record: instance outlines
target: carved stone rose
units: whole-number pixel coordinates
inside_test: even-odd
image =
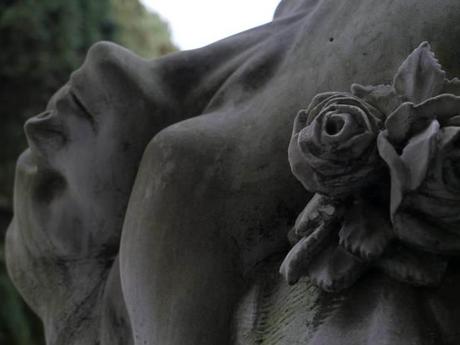
[[[450,94],[441,94],[416,105],[408,102],[401,105],[387,120],[387,130],[380,135],[378,143],[381,154],[387,163],[392,177],[392,186],[391,215],[393,219],[395,233],[401,240],[431,252],[446,254],[458,254],[460,250],[460,167],[459,163],[460,153],[460,97]]]
[[[289,238],[295,244],[283,262],[280,271],[290,283],[294,283],[302,276],[306,275],[324,290],[335,291],[348,287],[369,267],[378,267],[393,278],[415,285],[436,285],[441,281],[447,266],[448,255],[460,253],[460,165],[457,161],[460,157],[460,79],[447,80],[428,43],[424,42],[410,54],[400,67],[391,85],[364,86],[352,85],[352,95],[341,93],[326,93],[317,95],[306,111],[301,111],[295,121],[293,134],[289,149],[289,158],[294,175],[301,181],[307,190],[317,193],[299,216]]]
[[[367,184],[376,178],[379,158],[375,145],[375,140],[383,123],[383,114],[372,105],[348,93],[330,92],[317,95],[313,100],[308,109],[300,111],[295,120],[294,131],[289,148],[289,160],[294,174],[309,191],[330,195],[343,195]]]

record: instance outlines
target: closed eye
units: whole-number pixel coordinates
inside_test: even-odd
[[[97,125],[94,117],[88,110],[77,94],[70,88],[68,92],[69,96],[71,100],[77,107],[79,111],[79,114],[83,116],[90,122],[93,129],[96,133],[97,127]]]

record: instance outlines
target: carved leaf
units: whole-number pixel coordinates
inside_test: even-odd
[[[446,94],[452,94],[458,96],[460,96],[460,79],[456,78],[454,78],[450,80],[445,80],[445,83],[442,91],[441,92],[441,93]]]
[[[391,142],[395,143],[397,145],[401,144],[407,137],[413,123],[414,123],[417,116],[416,112],[412,103],[408,103],[406,102],[397,108],[387,119],[385,123],[385,127],[387,128],[387,135]]]
[[[417,113],[417,117],[418,121],[413,124],[413,131],[418,132],[421,128],[421,127],[425,128],[426,127],[420,119],[432,119],[436,118],[443,127],[453,125],[448,122],[457,115],[460,115],[460,97],[452,95],[447,94],[443,94],[432,98],[415,107]]]
[[[380,261],[379,259],[377,266],[381,268],[388,275],[397,280],[417,286],[434,286],[439,285],[447,267],[447,263],[445,259],[437,255],[425,252],[416,251],[404,246],[393,247],[392,252],[388,252]]]
[[[324,249],[327,245],[333,232],[335,232],[335,227],[321,225],[311,234],[307,237],[303,237],[289,252],[283,261],[280,267],[280,272],[288,282],[290,284],[294,284],[303,276],[307,274],[307,268],[314,256]]]
[[[335,243],[331,243],[327,249],[323,250],[316,256],[314,258],[308,268],[308,275],[313,283],[317,285],[324,290],[330,292],[336,292],[349,287],[355,283],[355,282],[368,267],[368,264],[364,263],[341,247],[336,245]]]
[[[400,67],[394,78],[393,85],[397,93],[402,96],[408,101],[417,104],[440,93],[444,87],[445,73],[442,69],[438,61],[435,57],[428,42],[423,42],[420,46],[413,51]]]
[[[346,212],[342,228],[339,233],[340,245],[352,254],[359,257],[364,260],[368,261],[378,258],[383,252],[392,238],[392,226],[387,215],[383,209],[381,210],[371,205],[364,200],[358,198],[354,203]]]
[[[294,226],[296,235],[304,237],[304,236],[308,236],[317,228],[322,225],[328,226],[332,222],[339,218],[337,206],[333,200],[326,196],[316,193],[310,200],[305,208],[297,218]]]
[[[416,106],[411,103],[404,103],[391,114],[386,121],[385,126],[388,131],[388,137],[392,143],[397,146],[401,144],[409,138],[426,129],[434,119],[437,119],[442,126],[450,126],[454,124],[448,122],[453,118],[460,113],[460,97],[452,95],[443,94],[432,98]]]
[[[404,103],[394,111],[387,119],[385,125],[388,131],[388,137],[393,144],[400,145],[411,136],[421,130],[427,127],[435,117],[436,113],[432,113],[419,111],[420,107],[415,107],[413,103]]]

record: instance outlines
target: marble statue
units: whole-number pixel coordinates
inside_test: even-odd
[[[297,242],[284,261],[281,270],[289,282],[295,283],[303,273],[325,290],[334,291],[349,287],[373,264],[396,279],[415,285],[438,286],[445,272],[449,256],[460,253],[460,172],[457,160],[460,156],[460,78],[446,79],[446,75],[427,42],[423,42],[403,63],[395,76],[391,85],[366,86],[352,85],[352,93],[328,92],[315,96],[308,108],[297,115],[289,149],[289,157],[293,173],[307,189],[315,194],[297,220],[292,236]]]
[[[272,22],[196,50],[178,52],[149,62],[114,44],[101,42],[91,48],[83,65],[52,98],[44,112],[27,121],[24,129],[30,146],[18,159],[15,187],[14,218],[7,232],[7,260],[9,273],[26,301],[43,321],[48,345],[327,345],[455,345],[460,343],[460,268],[458,264],[459,174],[457,159],[460,94],[460,46],[460,2],[420,0],[282,0]]]

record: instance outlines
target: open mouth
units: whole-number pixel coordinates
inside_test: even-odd
[[[47,161],[33,153],[31,149],[29,149],[22,153],[17,162],[16,177],[16,184],[26,188],[27,192],[15,195],[17,199],[19,195],[32,197],[35,201],[39,201],[39,204],[47,204],[58,194],[65,189],[66,181],[63,175],[58,171],[50,166]]]

